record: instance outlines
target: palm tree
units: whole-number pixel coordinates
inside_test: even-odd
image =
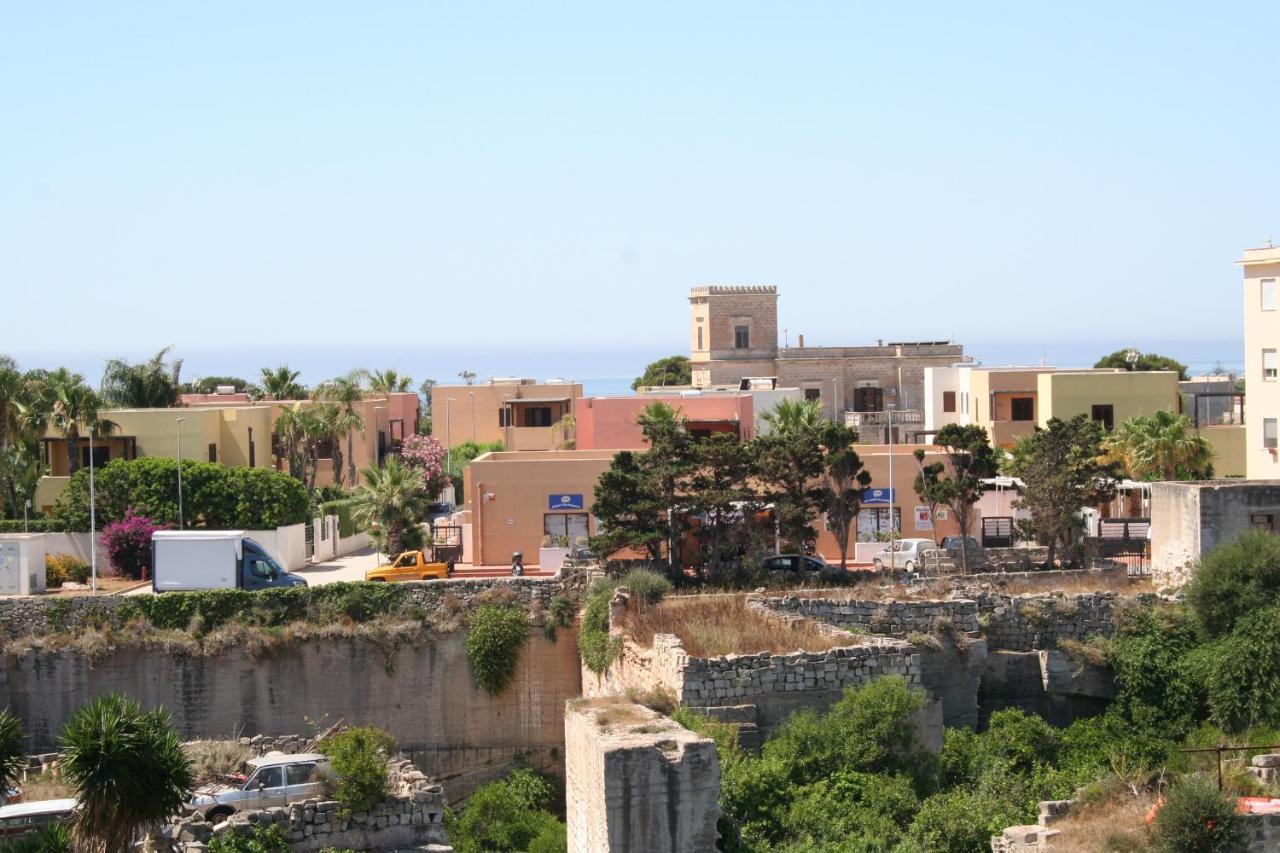
[[[364,377],[368,379],[372,391],[383,393],[404,392],[410,391],[414,380],[406,374],[399,374],[394,368],[378,371],[365,370],[361,372]]]
[[[419,531],[418,525],[425,516],[429,500],[421,473],[402,463],[398,456],[390,456],[383,467],[371,466],[362,470],[364,481],[357,491],[357,503],[353,510],[353,518],[360,524],[371,530],[388,555],[398,554],[421,537],[413,535]]]
[[[79,805],[72,830],[80,849],[110,853],[129,850],[140,832],[157,826],[181,809],[194,783],[192,767],[166,709],[144,712],[137,701],[117,694],[105,694],[82,706],[67,723],[62,734],[63,753],[61,763],[64,778],[76,788]]]
[[[769,426],[771,433],[786,436],[793,436],[804,431],[816,430],[822,423],[821,404],[816,400],[784,400],[779,401],[773,408],[761,414],[761,420]]]
[[[272,400],[297,400],[306,397],[306,391],[297,381],[300,375],[299,371],[290,370],[287,365],[282,365],[273,369],[265,367],[261,368],[262,387],[265,397]]]
[[[179,398],[181,359],[165,360],[172,347],[165,347],[147,362],[134,365],[122,359],[111,359],[106,363],[101,384],[101,396],[108,405],[130,408],[163,408],[177,406]]]
[[[1105,448],[1112,460],[1122,463],[1131,478],[1139,480],[1191,480],[1211,477],[1213,470],[1213,449],[1208,440],[1194,430],[1189,417],[1166,410],[1160,410],[1150,416],[1133,416],[1122,423],[1108,438]]]
[[[330,403],[311,403],[298,406],[297,426],[303,462],[303,482],[310,493],[316,488],[318,465],[322,448],[328,445],[334,466],[336,484],[341,485],[341,434],[334,427],[338,414],[338,407]]]
[[[289,475],[305,482],[304,469],[304,461],[302,452],[304,429],[303,403],[296,402],[291,405],[283,408],[277,416],[273,428],[274,433],[279,438],[278,445],[287,465]]]
[[[96,436],[104,436],[115,430],[115,422],[100,417],[99,412],[102,403],[97,394],[85,384],[82,376],[63,367],[48,373],[41,381],[39,411],[48,415],[41,415],[40,421],[45,420],[64,435],[68,464],[68,475],[73,475],[80,467],[79,439],[83,428],[87,428]]]
[[[347,445],[346,457],[350,482],[354,488],[357,479],[353,448],[355,430],[364,435],[364,421],[355,410],[355,404],[364,399],[364,392],[360,384],[361,375],[359,371],[353,371],[347,374],[324,383],[318,391],[318,397],[337,403],[342,409],[341,422],[346,429]],[[344,481],[339,471],[335,471],[335,482],[339,487],[343,487]]]

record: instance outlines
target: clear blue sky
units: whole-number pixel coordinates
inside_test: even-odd
[[[387,365],[447,380],[457,370],[590,376],[633,375],[647,357],[687,350],[687,288],[698,283],[774,282],[782,289],[781,324],[814,345],[953,336],[989,363],[1043,352],[1053,361],[1127,345],[1184,346],[1183,358],[1239,360],[1239,250],[1280,234],[1276,35],[1278,4],[643,3],[622,14],[599,3],[6,3],[0,6],[0,348],[28,364],[61,362],[92,371],[107,355],[141,356],[172,342],[197,376],[289,360],[319,378],[345,364]]]

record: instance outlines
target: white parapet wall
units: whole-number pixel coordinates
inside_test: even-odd
[[[720,772],[714,741],[689,731],[663,715],[619,698],[570,700],[565,718],[566,786],[569,853],[703,853],[716,850]]]

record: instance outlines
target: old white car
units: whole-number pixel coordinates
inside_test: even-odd
[[[272,752],[260,757],[248,760],[245,765],[244,781],[234,780],[227,783],[208,785],[197,790],[189,804],[193,811],[199,812],[211,821],[218,822],[239,811],[265,809],[323,795],[325,779],[331,774],[328,759],[320,753],[288,754]]]

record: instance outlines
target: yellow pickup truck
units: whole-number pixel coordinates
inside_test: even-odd
[[[365,572],[365,581],[391,582],[412,581],[436,579],[447,579],[452,566],[444,562],[432,562],[424,552],[415,550],[401,553],[389,564],[380,565]]]

